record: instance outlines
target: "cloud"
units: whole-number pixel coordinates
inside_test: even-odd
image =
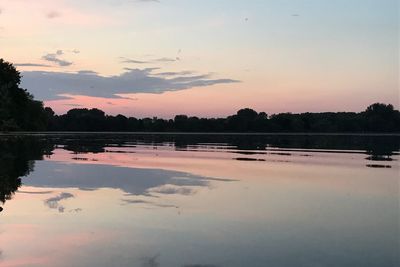
[[[126,58],[122,58],[122,61],[120,62],[125,63],[140,64],[147,64],[152,62],[149,61],[144,61],[132,59]]]
[[[191,75],[195,73],[192,71],[181,71],[179,72],[165,72],[157,73],[158,76],[170,76],[185,75]]]
[[[144,93],[162,93],[166,91],[175,91],[198,87],[210,86],[217,84],[223,84],[236,83],[240,81],[229,79],[214,79],[210,74],[196,75],[176,75],[176,73],[170,76],[165,73],[161,74],[154,73],[157,68],[146,68],[144,69],[129,69],[123,74],[111,76],[102,76],[92,71],[82,71],[74,73],[66,72],[30,71],[23,72],[22,86],[28,89],[37,99],[46,100],[51,100],[65,98],[66,95],[79,95],[109,98],[118,98],[117,94]],[[54,59],[56,54],[52,54],[50,59]]]
[[[170,58],[164,57],[162,58],[154,59],[154,62],[173,62],[179,60],[178,58]]]
[[[82,70],[77,72],[79,73],[77,74],[90,75],[97,75],[98,73],[94,71],[90,70]]]
[[[148,201],[142,200],[135,200],[123,199],[122,201],[128,204],[151,204],[153,203]]]
[[[160,266],[159,259],[160,255],[158,254],[155,255],[150,257],[143,257],[141,260],[142,263],[141,264],[142,267],[156,267]]]
[[[156,70],[158,70],[161,68],[155,67],[151,68],[145,68],[141,70],[144,70],[150,73]],[[131,71],[135,71],[139,69],[135,68],[131,68],[125,67],[124,70],[129,72]],[[158,74],[152,74],[156,76]]]
[[[58,57],[64,55],[64,53],[62,50],[58,50],[54,53],[49,53],[43,56],[42,59],[46,61],[51,62],[63,67],[72,65],[73,64],[72,62],[61,59]]]
[[[77,104],[64,104],[64,106],[77,107],[83,107],[83,105]]]
[[[56,209],[61,213],[63,213],[65,209],[65,207],[64,206],[59,204],[59,202],[66,199],[73,198],[74,196],[73,194],[64,192],[59,195],[48,199],[44,201],[45,205],[52,209]]]
[[[156,58],[147,60],[142,60],[134,59],[123,57],[121,57],[121,63],[136,64],[143,64],[162,63],[168,63],[178,61],[181,59],[178,57],[173,58],[167,57]]]
[[[188,195],[192,195],[196,192],[194,189],[187,187],[178,186],[169,184],[166,184],[159,187],[154,188],[150,189],[149,190],[150,193],[155,193],[173,195],[171,194]]]
[[[136,2],[155,2],[160,3],[160,0],[136,0]]]
[[[76,208],[68,211],[71,213],[72,212],[78,213],[82,211],[82,209],[80,208]]]
[[[51,67],[51,66],[46,64],[32,63],[17,63],[12,65],[15,65],[13,66],[20,67]]]
[[[139,204],[147,204],[145,205],[149,206],[164,208],[179,208],[178,206],[169,204],[160,204],[149,201],[141,200],[121,199],[125,203],[122,205]]]
[[[46,16],[48,19],[52,19],[57,18],[61,16],[61,13],[60,13],[56,11],[52,11],[48,13],[47,12]]]
[[[37,195],[46,194],[50,194],[54,192],[52,191],[17,191],[17,193],[30,194]]]

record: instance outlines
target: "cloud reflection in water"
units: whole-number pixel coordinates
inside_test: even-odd
[[[63,213],[65,211],[65,207],[59,203],[60,201],[74,197],[74,194],[64,192],[54,197],[49,198],[44,201],[45,205],[47,206],[51,209],[56,209],[61,213]]]
[[[197,191],[192,187],[209,187],[211,181],[222,181],[229,182],[234,180],[204,177],[182,172],[157,169],[141,169],[103,165],[79,164],[66,164],[57,162],[41,161],[37,163],[36,170],[23,180],[25,185],[44,188],[78,188],[82,190],[94,190],[104,188],[120,189],[129,195],[135,196],[152,196],[160,194],[170,194],[191,195]]]

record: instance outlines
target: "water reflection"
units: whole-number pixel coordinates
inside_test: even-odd
[[[49,136],[45,136],[37,135],[37,138],[45,138],[59,145],[63,145],[65,149],[78,153],[100,153],[104,152],[105,147],[120,147],[140,145],[144,145],[151,146],[155,148],[159,146],[170,146],[177,150],[186,150],[204,148],[219,149],[252,150],[262,151],[274,147],[283,149],[288,148],[292,149],[347,150],[359,150],[368,151],[372,154],[379,154],[383,155],[400,149],[400,140],[399,136],[392,135],[382,136],[356,135],[234,135],[224,134],[212,135],[198,134],[200,135],[190,134],[186,135],[180,134],[128,134],[120,133],[118,134],[97,135],[89,134],[56,134]]]
[[[227,182],[233,180],[225,179],[211,178],[192,175],[188,173],[155,169],[137,169],[122,167],[118,167],[103,165],[81,164],[69,164],[47,161],[41,161],[36,164],[36,171],[31,174],[28,178],[23,181],[25,185],[41,188],[78,188],[84,190],[95,190],[101,188],[108,188],[119,189],[130,195],[155,196],[162,194],[174,194],[189,195],[195,192],[195,187],[205,187],[209,185],[210,181],[223,181]]]
[[[399,137],[254,136],[170,136],[57,135],[30,137],[0,137],[0,189],[4,210],[1,214],[0,233],[1,237],[0,266],[64,267],[155,266],[169,267],[310,266],[398,266],[399,234],[398,171]]]
[[[372,168],[392,168],[392,167],[391,165],[387,165],[373,164],[368,164],[365,166]]]
[[[49,207],[51,209],[55,209],[62,213],[65,211],[65,207],[61,204],[59,203],[63,200],[70,199],[68,198],[73,198],[74,196],[73,194],[65,192],[62,193],[54,197],[49,198],[44,201],[45,205]]]
[[[88,158],[88,154],[112,153],[117,154],[134,154],[138,152],[126,148],[146,147],[156,150],[161,147],[171,148],[177,151],[211,152],[220,151],[226,151],[243,155],[248,157],[233,157],[236,161],[283,162],[290,162],[290,156],[313,157],[309,152],[336,153],[359,153],[363,152],[368,155],[365,160],[388,162],[394,161],[393,156],[399,154],[400,146],[400,138],[396,136],[337,136],[279,135],[265,136],[251,135],[247,136],[233,135],[120,135],[67,135],[47,136],[4,136],[0,138],[0,201],[4,203],[11,198],[14,193],[21,185],[21,178],[30,174],[35,166],[35,160],[42,160],[44,156],[50,157],[54,149],[61,149],[72,152],[75,156],[69,158],[75,161],[85,161],[89,164],[83,165],[66,165],[62,163],[41,161],[36,171],[31,174],[29,179],[23,180],[26,185],[38,187],[80,188],[82,190],[95,190],[101,188],[118,188],[131,195],[142,195],[147,196],[159,194],[172,194],[191,195],[196,191],[195,187],[207,187],[212,180],[231,181],[230,179],[219,179],[197,176],[189,173],[154,169],[140,169],[95,165],[90,166],[90,162],[100,161],[96,157]],[[371,168],[393,168],[388,164],[369,163],[364,166]],[[281,156],[286,159],[275,158],[271,159],[261,158],[256,155],[270,155]],[[293,151],[297,152],[307,151],[307,154],[292,154]],[[37,195],[41,192],[32,192]]]
[[[27,176],[34,168],[34,160],[42,160],[45,155],[50,155],[53,148],[52,145],[33,137],[11,137],[7,138],[0,138],[0,201],[4,204],[6,200],[10,200],[12,196],[21,185],[21,177]]]

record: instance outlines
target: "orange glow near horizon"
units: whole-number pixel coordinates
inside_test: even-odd
[[[264,112],[271,114],[286,112],[295,112],[348,111],[361,112],[369,105],[376,102],[391,103],[398,108],[398,102],[393,103],[391,95],[384,95],[379,99],[374,99],[365,95],[361,95],[355,99],[350,92],[334,93],[328,92],[317,94],[311,89],[290,89],[272,90],[267,94],[268,90],[256,89],[247,89],[245,85],[239,84],[237,85],[217,85],[207,88],[195,88],[181,91],[169,92],[158,94],[141,93],[125,95],[121,95],[122,98],[107,98],[83,96],[66,96],[66,99],[46,101],[45,105],[54,109],[57,114],[63,114],[74,108],[97,108],[103,110],[108,114],[113,115],[121,114],[127,116],[132,116],[140,118],[148,117],[172,118],[176,115],[185,114],[190,116],[209,117],[225,117],[234,114],[241,108],[252,108],[259,112]],[[332,97],[338,97],[342,101],[332,102]],[[293,95],[291,90],[297,90],[299,94]]]

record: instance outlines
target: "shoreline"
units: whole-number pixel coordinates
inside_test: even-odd
[[[244,132],[87,132],[64,131],[60,132],[0,132],[0,137],[3,136],[57,136],[80,135],[145,135],[190,135],[194,136],[195,135],[222,136],[226,135],[227,136],[358,136],[369,137],[367,136],[376,137],[400,137],[400,133],[313,133],[301,132],[297,133],[281,132],[257,133],[253,132],[248,133]]]

